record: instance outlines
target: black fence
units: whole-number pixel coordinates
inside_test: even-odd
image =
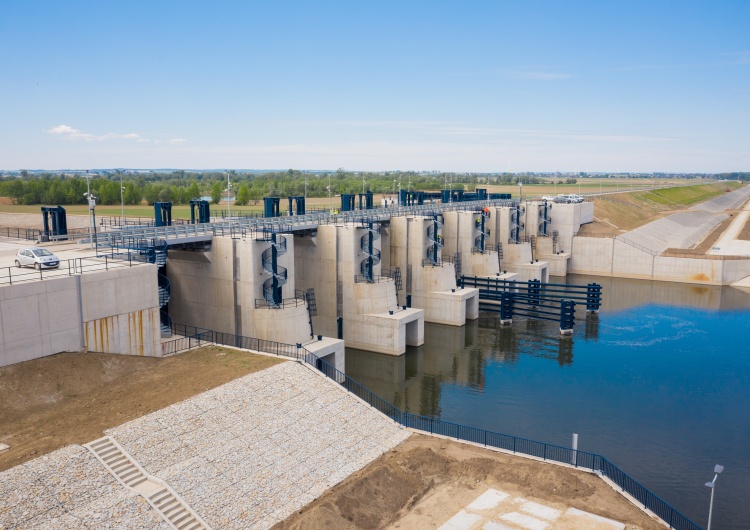
[[[163,344],[185,345],[181,341],[193,339],[195,345],[209,342],[294,358],[312,366],[372,407],[405,427],[429,433],[541,459],[545,461],[561,463],[597,473],[611,481],[675,530],[702,530],[700,527],[601,455],[477,428],[444,421],[439,419],[416,415],[402,411],[328,363],[310,352],[300,344],[294,345],[189,327],[177,324],[172,328],[187,332],[195,330],[195,336],[178,339]],[[168,347],[169,352],[175,348]]]

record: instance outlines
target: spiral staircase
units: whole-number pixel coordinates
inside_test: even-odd
[[[539,218],[538,233],[539,236],[548,236],[548,226],[551,222],[551,218],[549,215],[549,210],[551,210],[553,204],[548,204],[545,200],[544,204],[539,206],[539,213],[538,220]]]
[[[476,235],[474,241],[475,250],[480,253],[484,253],[486,248],[486,241],[490,233],[486,222],[489,217],[489,212],[482,211],[477,221],[475,228]]]
[[[444,247],[444,242],[440,232],[443,226],[443,215],[434,215],[432,221],[427,227],[427,238],[428,242],[426,252],[427,260],[434,265],[438,265],[439,263],[440,250]]]
[[[287,253],[287,245],[286,238],[279,234],[271,233],[263,236],[262,240],[270,242],[271,246],[262,253],[262,266],[265,272],[272,276],[263,283],[263,296],[269,307],[278,308],[282,306],[282,286],[286,284],[288,276],[287,269],[278,264],[278,258]]]
[[[512,242],[517,244],[520,243],[521,236],[521,232],[525,229],[525,224],[521,221],[521,217],[525,214],[525,208],[518,203],[515,207],[511,208],[511,228],[510,233]]]
[[[374,248],[374,241],[380,239],[381,235],[380,223],[365,222],[361,228],[365,229],[366,233],[360,238],[360,246],[362,251],[366,256],[360,264],[361,275],[366,282],[374,282],[374,267],[380,263],[381,259],[381,250]]]

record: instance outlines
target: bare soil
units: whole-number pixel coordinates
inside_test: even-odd
[[[750,217],[740,232],[737,237],[737,239],[746,240],[750,240]]]
[[[647,516],[595,475],[576,470],[492,451],[443,439],[415,434],[402,444],[353,475],[286,520],[274,526],[272,530],[328,530],[431,529],[439,527],[489,487],[561,508],[574,507],[645,530],[660,530],[664,527]]]
[[[0,454],[0,470],[4,470],[73,443],[85,443],[102,436],[104,430],[168,406],[247,374],[267,368],[282,361],[269,357],[218,347],[206,347],[167,358],[154,358],[94,353],[65,353],[0,368],[0,442],[10,445],[10,450]]]

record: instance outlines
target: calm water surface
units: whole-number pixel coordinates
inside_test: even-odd
[[[574,432],[579,434],[579,449],[602,454],[700,525],[706,527],[710,490],[703,485],[712,479],[714,463],[724,464],[726,469],[717,482],[713,524],[714,529],[750,529],[750,293],[727,287],[715,288],[630,280],[571,276],[566,280],[573,283],[602,283],[605,302],[598,318],[579,319],[572,339],[561,339],[555,323],[516,319],[511,327],[501,327],[489,313],[462,328],[425,324],[425,345],[398,357],[347,349],[346,370],[349,375],[404,410],[467,425],[566,446]]]

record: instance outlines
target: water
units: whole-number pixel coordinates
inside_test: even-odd
[[[726,466],[716,486],[713,525],[714,529],[750,529],[750,316],[750,294],[730,287],[718,288],[619,279],[568,277],[572,283],[602,283],[605,300],[599,318],[579,319],[572,339],[561,338],[555,323],[516,319],[510,327],[499,326],[494,315],[484,315],[462,328],[425,324],[425,345],[398,357],[347,349],[346,373],[404,411],[569,447],[573,431],[579,434],[579,449],[602,454],[701,526],[706,527],[710,492],[704,484],[712,479],[715,463]]]

